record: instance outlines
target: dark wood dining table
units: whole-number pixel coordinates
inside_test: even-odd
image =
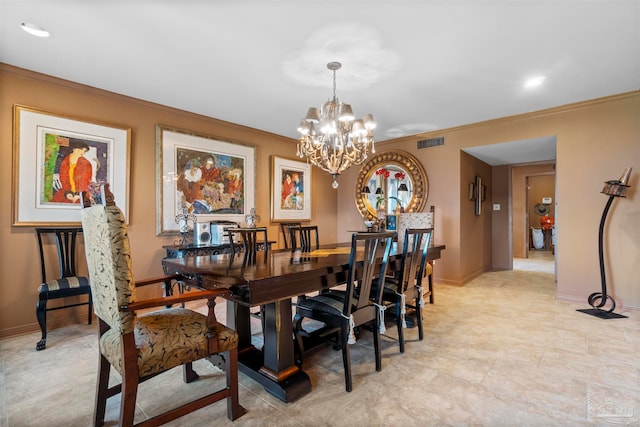
[[[201,288],[228,288],[233,292],[227,303],[227,326],[235,329],[239,336],[239,370],[257,381],[271,394],[285,402],[291,402],[311,391],[311,383],[307,374],[295,362],[292,314],[292,297],[332,287],[344,282],[349,261],[349,246],[329,249],[322,249],[306,253],[278,250],[269,251],[266,257],[257,257],[256,262],[252,264],[243,263],[243,256],[225,254],[172,259],[166,258],[162,261],[165,272],[184,274]],[[251,343],[250,307],[261,306],[263,330],[263,346],[260,350]],[[388,268],[390,272],[398,268],[401,250],[397,251],[395,242]],[[428,260],[434,260],[440,258],[444,245],[436,245],[428,250]]]

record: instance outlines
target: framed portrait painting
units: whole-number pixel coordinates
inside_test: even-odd
[[[14,105],[13,195],[13,226],[37,226],[80,225],[80,193],[86,191],[98,198],[100,185],[108,182],[118,204],[128,222],[129,160],[131,129],[102,123],[85,121],[20,105]]]
[[[272,156],[271,201],[271,220],[276,222],[283,221],[300,220],[298,221],[311,220],[311,167],[307,163],[274,156]]]
[[[157,213],[157,235],[178,234],[180,225],[175,218],[181,214],[194,214],[198,222],[223,221],[244,222],[255,202],[255,148],[251,146],[218,140],[214,137],[185,130],[156,125]]]

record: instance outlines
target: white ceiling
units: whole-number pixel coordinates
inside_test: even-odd
[[[541,162],[554,161],[556,152],[556,140],[555,136],[550,136],[525,140],[505,142],[482,146],[470,147],[462,150],[492,166],[509,165],[524,163]]]
[[[0,62],[142,99],[297,139],[296,125],[310,106],[317,106],[331,96],[332,76],[325,64],[338,60],[344,65],[337,73],[337,96],[352,105],[356,115],[372,113],[380,125],[374,134],[378,141],[502,117],[640,89],[640,0],[472,1],[257,0],[205,1],[0,0]],[[18,27],[25,21],[43,26],[53,34],[47,39],[32,37]],[[544,85],[536,89],[523,89],[524,79],[541,74],[547,77]]]

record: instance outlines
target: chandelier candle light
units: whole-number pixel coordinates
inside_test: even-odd
[[[339,101],[336,95],[336,71],[342,67],[340,62],[329,62],[326,67],[333,72],[333,98],[324,103],[320,108],[310,107],[304,119],[302,119],[298,127],[301,137],[297,146],[297,156],[301,158],[307,157],[308,162],[330,173],[333,178],[332,188],[338,188],[337,176],[345,170],[354,165],[360,165],[367,159],[369,152],[375,153],[374,141],[372,131],[376,126],[372,114],[365,114],[362,119],[356,119],[350,105]]]

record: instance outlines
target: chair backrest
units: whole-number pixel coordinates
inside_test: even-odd
[[[406,292],[409,288],[420,285],[426,267],[427,253],[430,246],[431,237],[433,232],[433,228],[426,228],[424,229],[406,229],[403,246],[403,250],[401,262],[400,275],[397,292],[400,293]]]
[[[77,234],[83,231],[81,227],[72,227],[68,228],[35,228],[37,237],[41,264],[42,283],[46,283],[48,279],[46,272],[46,259],[44,253],[44,245],[47,235],[54,235],[56,243],[58,256],[59,276],[57,279],[76,276],[76,246]]]
[[[317,225],[297,225],[288,227],[290,235],[290,243],[292,251],[298,250],[298,249],[304,252],[309,252],[315,249],[319,249],[319,233]]]
[[[85,249],[95,313],[102,320],[121,334],[132,332],[135,324],[135,312],[121,312],[119,308],[136,300],[134,278],[132,273],[131,252],[124,215],[113,202],[112,195],[108,198],[103,195],[102,199],[107,205],[95,205],[82,209],[81,216],[85,239]]]
[[[281,232],[283,236],[284,249],[287,249],[291,247],[289,226],[299,226],[302,224],[299,222],[281,222],[280,225]]]
[[[233,236],[240,236],[243,248],[244,256],[244,263],[251,263],[256,262],[257,252],[262,249],[265,257],[269,248],[267,237],[267,231],[266,227],[259,227],[255,228],[229,228],[227,231],[229,238],[229,242],[235,256],[235,247],[239,240]]]
[[[350,316],[352,312],[371,304],[370,299],[365,297],[356,298],[359,296],[370,295],[373,282],[376,277],[382,277],[382,282],[372,300],[380,304],[384,280],[394,232],[385,233],[354,233],[352,237],[349,266],[347,277],[346,290],[347,296],[343,310],[343,315]]]

